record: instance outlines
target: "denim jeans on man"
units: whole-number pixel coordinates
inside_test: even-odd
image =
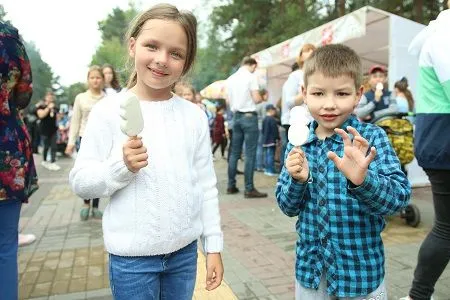
[[[245,185],[245,191],[252,191],[254,188],[254,184],[253,180],[256,158],[256,153],[259,131],[257,117],[256,113],[243,113],[237,112],[234,114],[233,127],[233,134],[231,147],[231,155],[228,167],[228,188],[236,187],[236,173],[238,160],[241,155],[243,145],[245,140],[245,167],[244,171]]]
[[[275,154],[276,146],[267,146],[269,147],[264,147],[265,161],[265,172],[272,173],[276,173],[275,168]]]
[[[123,257],[110,254],[110,283],[113,295],[115,300],[157,300],[161,299],[168,300],[192,300],[195,285],[197,266],[197,240],[187,246],[171,254],[151,256],[133,257]]]
[[[258,141],[256,153],[256,170],[260,171],[264,169],[265,159],[264,155],[263,142],[263,136],[261,130],[259,130],[258,135]]]
[[[2,200],[0,203],[0,299],[18,299],[18,264],[17,260],[18,250],[18,228],[21,205],[21,201],[17,200]]]

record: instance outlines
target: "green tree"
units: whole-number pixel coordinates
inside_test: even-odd
[[[50,66],[44,61],[43,61],[39,51],[36,46],[33,42],[25,42],[25,47],[30,61],[33,78],[33,89],[32,102],[34,103],[41,99],[43,99],[48,89],[52,89],[52,85],[54,81],[53,73]]]
[[[138,10],[133,2],[130,2],[127,10],[123,10],[118,7],[114,8],[113,10],[105,19],[98,22],[99,29],[101,33],[102,41],[99,47],[98,47],[91,60],[91,64],[102,65],[106,63],[113,65],[118,74],[119,80],[122,86],[125,85],[128,78],[128,72],[125,65],[127,56],[127,44],[124,38],[130,22],[138,14]]]
[[[102,43],[93,56],[91,61],[91,65],[97,65],[101,66],[106,63],[110,64],[114,66],[119,77],[121,84],[125,83],[128,77],[125,67],[126,57],[127,53],[126,48],[119,40],[116,36],[109,40],[103,40]]]
[[[6,13],[6,12],[3,5],[1,3],[0,6],[0,21],[5,21]]]
[[[81,82],[79,82],[63,88],[63,93],[61,96],[62,102],[73,105],[75,98],[78,94],[83,92],[86,91],[86,84]]]

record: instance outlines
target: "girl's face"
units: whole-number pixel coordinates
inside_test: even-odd
[[[88,75],[88,85],[89,89],[99,90],[103,88],[104,80],[102,74],[98,71],[91,71]]]
[[[195,103],[195,95],[193,94],[191,89],[187,87],[185,87],[184,86],[183,91],[182,97],[187,100]]]
[[[103,73],[105,82],[106,85],[110,85],[113,79],[113,70],[111,68],[107,67],[103,69]]]
[[[136,88],[139,90],[146,90],[150,96],[159,97],[163,96],[171,98],[171,87],[181,76],[184,68],[187,51],[187,37],[181,25],[174,21],[157,19],[152,19],[147,21],[143,24],[141,32],[137,38],[131,38],[129,44],[129,53],[134,59],[137,76],[137,84]]]

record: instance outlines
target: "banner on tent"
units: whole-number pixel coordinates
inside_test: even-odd
[[[286,41],[252,55],[258,62],[258,67],[262,68],[266,68],[279,63],[296,58],[302,46],[306,43],[311,43],[317,46],[320,46],[333,43],[341,43],[351,39],[363,36],[366,34],[366,9],[361,9],[304,33]]]

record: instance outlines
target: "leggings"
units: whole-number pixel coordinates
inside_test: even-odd
[[[99,206],[99,198],[95,198],[93,199],[93,203],[92,207],[94,208],[98,208]],[[87,205],[91,204],[90,203],[90,199],[84,199],[84,203]],[[81,144],[81,138],[82,140],[81,136],[79,139],[80,141],[80,146]]]
[[[223,138],[221,142],[219,143],[215,143],[215,144],[213,148],[212,153],[214,154],[220,145],[222,157],[226,156],[225,155],[225,151],[227,144],[227,138]]]
[[[410,297],[414,300],[429,300],[434,291],[434,287],[437,281],[445,269],[450,259],[450,170],[437,170],[425,169],[431,183],[435,215],[435,222],[431,231],[422,243],[418,256],[418,263],[415,270],[412,287],[409,293]]]

